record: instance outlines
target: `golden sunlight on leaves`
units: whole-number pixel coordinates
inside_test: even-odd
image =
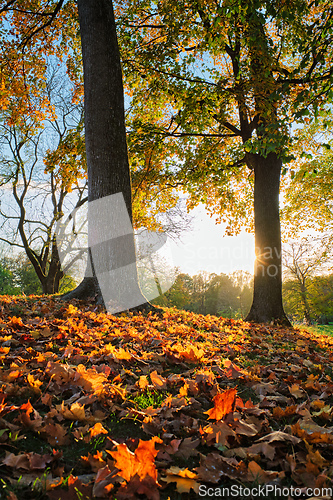
[[[24,335],[31,322],[29,299],[15,299],[20,308],[20,321],[12,321],[12,301],[3,297],[1,322],[5,327],[4,343],[10,337],[11,347],[4,346],[0,378],[0,443],[3,450],[2,461],[3,477],[17,482],[17,474],[24,476],[29,488],[47,472],[46,485],[50,500],[56,500],[59,492],[74,500],[76,490],[87,491],[88,498],[134,498],[139,495],[150,500],[158,500],[165,488],[170,499],[176,492],[196,496],[200,484],[217,485],[222,481],[229,485],[236,481],[241,484],[256,481],[261,484],[290,481],[300,486],[330,485],[330,452],[333,442],[331,425],[333,382],[321,369],[333,366],[333,340],[329,337],[314,337],[301,331],[256,325],[244,322],[165,309],[162,314],[112,316],[95,311],[88,304],[83,309],[45,298],[34,306],[33,328],[41,332],[48,328],[48,335]],[[305,361],[298,350],[289,348],[299,341],[307,345]],[[68,466],[74,471],[71,485],[65,486]],[[39,446],[27,448],[30,439]]]
[[[136,475],[138,475],[139,479],[144,480],[148,476],[157,482],[157,471],[155,465],[155,458],[158,452],[155,447],[155,443],[161,443],[163,442],[159,437],[154,437],[149,441],[144,441],[140,440],[137,448],[133,454],[124,443],[117,446],[117,451],[108,451],[115,461],[115,465],[119,470],[119,475],[128,482]]]
[[[224,392],[216,395],[213,400],[214,404],[214,408],[211,409],[206,412],[209,416],[209,419],[221,420],[225,416],[230,413],[234,412],[235,403],[236,399],[237,389],[229,389]]]

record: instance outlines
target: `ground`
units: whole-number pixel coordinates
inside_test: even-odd
[[[62,303],[59,299],[43,297],[6,297],[1,297],[0,340],[1,371],[0,418],[0,499],[79,500],[98,498],[167,500],[226,497],[227,488],[235,493],[231,498],[307,498],[311,496],[329,497],[332,486],[333,415],[333,338],[326,334],[267,326],[168,309],[155,313],[113,316],[83,302]]]

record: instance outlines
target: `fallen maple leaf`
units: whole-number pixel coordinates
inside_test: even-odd
[[[100,422],[97,422],[93,427],[89,429],[90,437],[91,438],[92,438],[101,434],[108,434],[108,432],[103,426]]]
[[[300,443],[300,439],[292,435],[285,433],[281,431],[275,431],[273,432],[268,434],[258,439],[258,443],[263,441],[271,443],[272,442],[277,441],[281,441],[283,442],[288,441],[294,444]]]
[[[154,461],[158,451],[155,447],[155,443],[164,443],[159,437],[154,437],[149,441],[139,440],[139,444],[134,453],[129,450],[126,444],[119,444],[117,447],[117,451],[106,451],[112,456],[115,461],[115,466],[119,471],[119,475],[128,482],[133,477],[137,474],[140,479],[144,479],[148,474],[157,484],[157,472]]]
[[[209,414],[208,420],[209,419],[221,420],[225,416],[230,413],[234,411],[235,403],[236,399],[237,389],[232,388],[227,390],[222,393],[217,394],[213,399],[214,404],[214,408],[213,408],[203,413]]]
[[[289,390],[292,396],[293,396],[296,398],[300,398],[304,396],[304,392],[300,387],[298,384],[293,384],[290,388],[289,386]]]
[[[194,456],[198,455],[198,451],[195,449],[199,446],[200,442],[200,439],[196,439],[192,440],[192,438],[185,438],[181,443],[178,450],[175,454],[177,456],[187,459],[192,456]]]
[[[266,471],[261,468],[255,461],[251,461],[248,465],[248,473],[247,480],[252,482],[255,481],[259,483],[259,484],[266,483],[267,483],[273,480],[278,477],[283,478],[285,474],[283,473],[285,472],[280,473],[273,471]]]
[[[65,418],[71,420],[85,421],[86,419],[85,410],[84,406],[86,405],[81,405],[77,402],[72,404],[70,408],[65,407],[65,405],[63,401],[62,403],[60,411],[60,412],[64,417]]]

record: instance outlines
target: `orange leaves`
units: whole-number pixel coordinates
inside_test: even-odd
[[[158,452],[155,447],[155,443],[162,443],[163,441],[159,437],[154,437],[149,441],[144,441],[140,440],[139,444],[134,453],[132,453],[124,443],[117,446],[117,451],[108,453],[115,459],[115,465],[119,470],[119,475],[129,482],[136,474],[141,479],[145,479],[146,476],[150,476],[157,483],[157,473],[154,461]]]
[[[164,390],[167,388],[167,383],[166,379],[165,379],[159,375],[158,374],[156,370],[150,374],[150,377],[153,385],[155,389]]]
[[[167,355],[173,358],[187,362],[193,363],[197,363],[201,361],[204,355],[204,351],[196,346],[194,345],[187,345],[184,349],[184,347],[181,343],[177,343],[171,347],[168,347],[165,351]]]
[[[51,500],[62,497],[74,500],[75,488],[87,492],[88,498],[123,498],[134,499],[140,495],[150,500],[159,500],[159,485],[167,487],[171,500],[179,491],[184,497],[196,495],[200,484],[215,485],[230,481],[242,484],[255,481],[264,484],[273,480],[284,486],[285,476],[299,486],[330,483],[330,456],[332,444],[332,406],[333,382],[321,372],[321,366],[331,367],[333,362],[333,340],[321,341],[324,348],[308,349],[306,361],[289,344],[297,345],[297,330],[283,330],[166,309],[162,317],[153,314],[115,317],[90,310],[88,305],[81,309],[77,304],[69,307],[55,300],[53,306],[45,299],[31,303],[19,301],[22,327],[10,326],[6,310],[12,307],[11,301],[2,300],[3,313],[0,322],[3,326],[2,343],[11,342],[0,367],[2,390],[0,394],[0,443],[5,451],[1,457],[4,476],[12,480],[22,474],[27,482],[47,474],[46,486]],[[65,480],[64,467],[75,467],[75,473],[90,480],[90,485],[83,485],[73,477],[67,491],[57,486]],[[23,329],[48,333],[36,335],[28,346],[19,342]],[[70,464],[57,450],[63,447],[75,456]],[[26,444],[32,436],[39,448],[27,449]],[[191,346],[204,352],[201,358],[193,356]],[[132,431],[146,433],[149,437],[140,441]],[[179,332],[186,332],[194,339],[193,344]],[[58,455],[48,454],[50,445]],[[314,342],[301,334],[301,341]]]
[[[91,392],[97,395],[101,394],[103,391],[104,385],[107,380],[107,376],[103,373],[98,373],[93,369],[86,369],[81,363],[77,368],[75,377],[74,379],[77,383],[79,385],[87,391]]]
[[[116,451],[107,451],[113,458],[115,462],[115,466],[118,470],[117,475],[124,479],[128,483],[121,488],[126,492],[134,492],[143,494],[148,498],[152,500],[156,500],[160,497],[157,491],[158,484],[157,479],[157,472],[155,464],[155,458],[158,452],[155,447],[156,443],[164,442],[158,437],[154,437],[149,441],[144,441],[140,440],[138,445],[134,452],[131,452],[125,444],[119,444]],[[112,482],[103,486],[105,487],[112,486]]]
[[[89,429],[90,437],[91,438],[98,436],[102,434],[108,434],[108,431],[104,428],[102,424],[98,422],[93,427]]]
[[[237,389],[231,388],[222,393],[216,395],[213,400],[214,404],[214,408],[211,409],[205,412],[209,415],[208,419],[220,420],[228,414],[234,412],[235,403],[236,399]]]

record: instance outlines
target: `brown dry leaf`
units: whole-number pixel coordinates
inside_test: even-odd
[[[230,445],[228,442],[228,437],[236,437],[236,433],[229,425],[224,422],[218,422],[214,424],[213,423],[206,426],[201,432],[206,435],[207,445],[211,445],[215,443],[220,445],[229,447]]]
[[[263,470],[256,461],[251,461],[248,465],[248,473],[247,480],[251,482],[255,481],[259,483],[260,484],[267,483],[279,476],[279,472],[267,471]]]
[[[16,455],[13,453],[6,452],[6,456],[2,461],[3,464],[17,469],[21,469],[30,470],[30,465],[29,458],[27,454],[22,454]]]
[[[41,431],[45,436],[49,444],[53,446],[59,446],[68,445],[70,441],[67,431],[62,425],[58,424],[48,423],[43,427]]]
[[[321,386],[319,382],[318,381],[319,375],[310,374],[307,379],[305,383],[305,387],[308,391],[310,389],[316,391],[321,390]]]
[[[35,470],[44,470],[47,466],[47,465],[53,461],[53,457],[50,455],[41,455],[31,452],[15,455],[12,453],[7,453],[5,459],[1,462],[5,465],[18,469]]]
[[[177,484],[177,491],[180,493],[189,493],[192,488],[198,495],[199,489],[200,484],[196,480],[199,476],[195,473],[194,473],[187,469],[181,469],[175,466],[173,466],[166,470],[166,476],[161,479],[167,483],[174,482]]]
[[[258,430],[255,426],[254,424],[250,424],[244,421],[240,420],[236,420],[232,425],[233,430],[238,434],[244,435],[247,436],[253,436],[257,434],[258,434]]]
[[[293,406],[287,406],[285,409],[278,407],[273,408],[273,414],[274,418],[280,419],[286,417],[293,415],[296,413],[297,407],[296,405],[291,405]]]
[[[42,328],[40,332],[41,335],[46,338],[53,336],[53,332],[49,329],[51,328],[46,327],[44,328]]]
[[[200,439],[196,439],[192,440],[192,438],[185,438],[181,443],[178,450],[175,454],[176,456],[188,459],[189,457],[198,455],[198,451],[196,449],[199,445],[200,443]]]
[[[244,371],[233,363],[228,359],[227,358],[224,362],[225,371],[224,371],[227,378],[236,379],[241,377],[244,376]]]
[[[298,399],[299,398],[304,397],[305,393],[304,392],[300,387],[298,384],[293,384],[290,388],[289,386],[289,391],[291,394],[293,396]]]
[[[281,442],[289,441],[294,444],[298,444],[301,440],[298,438],[292,435],[285,433],[281,431],[275,431],[273,432],[268,434],[258,439],[258,442],[268,442],[270,443],[276,441],[283,441]]]
[[[98,470],[93,488],[93,497],[109,498],[110,492],[114,487],[114,483],[118,478],[116,473],[117,469],[112,471],[107,464],[104,468]]]
[[[310,445],[306,443],[307,449],[308,449],[308,453],[306,457],[307,462],[312,462],[313,464],[318,466],[322,468],[323,467],[329,465],[329,462],[323,457],[319,451],[320,450],[313,451],[313,446]]]
[[[124,499],[124,498],[128,499],[132,498],[134,499],[138,498],[137,495],[139,495],[148,500],[160,500],[159,492],[157,489],[158,486],[155,481],[151,477],[147,475],[144,479],[140,479],[136,474],[128,483],[122,484],[120,488],[117,493],[117,497]]]
[[[74,379],[75,371],[67,365],[61,364],[58,362],[48,361],[45,371],[46,374],[48,375],[60,385],[67,383]]]
[[[265,442],[254,444],[246,450],[252,454],[262,454],[267,458],[272,461],[275,455],[275,448],[266,442]]]
[[[233,388],[227,390],[222,393],[217,394],[213,399],[214,404],[214,408],[213,408],[203,413],[209,414],[208,420],[209,419],[221,420],[225,416],[230,413],[234,411],[237,389]]]

